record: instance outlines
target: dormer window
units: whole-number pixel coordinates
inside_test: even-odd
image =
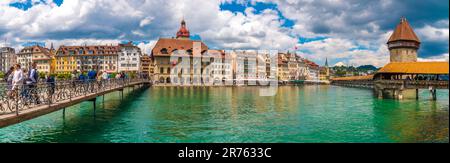
[[[168,50],[166,48],[162,48],[164,49],[161,49],[161,54],[168,54]]]

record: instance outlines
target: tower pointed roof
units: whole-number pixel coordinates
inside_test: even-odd
[[[178,31],[176,36],[178,36],[175,38],[185,38],[185,39],[190,37],[190,33],[186,26],[186,23],[184,19],[181,21],[181,25],[179,31]]]
[[[388,42],[388,43],[396,41],[414,41],[420,43],[420,41],[419,39],[412,28],[409,24],[405,17],[402,17],[399,24],[398,24],[390,38]]]
[[[326,57],[325,66],[326,67],[330,67],[328,65],[328,61]]]

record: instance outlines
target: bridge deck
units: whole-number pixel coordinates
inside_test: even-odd
[[[75,94],[78,96],[69,97],[65,96],[64,98],[59,97],[47,96],[46,98],[50,97],[56,102],[50,102],[44,103],[45,100],[42,100],[42,104],[35,104],[29,107],[17,105],[13,108],[17,110],[9,110],[9,112],[4,109],[2,114],[0,114],[0,128],[18,123],[51,113],[70,106],[80,103],[84,101],[95,99],[96,97],[104,95],[115,91],[119,91],[125,89],[123,88],[139,85],[149,84],[149,82],[144,80],[138,81],[131,81],[131,80],[127,82],[117,83],[114,81],[105,84],[102,86],[93,87],[97,84],[95,83],[91,83],[92,88],[96,89],[88,93],[83,93]],[[65,87],[61,87],[60,86],[61,90],[55,90],[55,92],[65,92],[69,91],[69,93],[78,89],[87,88],[88,84],[85,85],[80,85]],[[3,101],[0,105],[5,105]],[[43,88],[39,88],[41,92]],[[50,89],[46,87],[45,89]],[[9,102],[14,103],[15,102]]]

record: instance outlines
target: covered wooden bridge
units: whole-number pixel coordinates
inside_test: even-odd
[[[413,98],[419,99],[418,92],[419,89],[429,89],[433,100],[436,100],[436,89],[449,89],[449,62],[393,62],[386,65],[373,75],[337,78],[331,79],[333,85],[354,87],[373,88],[376,94],[380,98],[392,98],[396,99]]]

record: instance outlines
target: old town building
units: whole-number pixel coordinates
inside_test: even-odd
[[[304,59],[304,61],[307,67],[307,75],[306,80],[313,81],[319,81],[319,77],[320,69],[319,65],[318,65],[315,63],[307,59]]]
[[[154,76],[158,83],[164,83],[168,84],[173,82],[177,84],[183,84],[201,83],[203,82],[201,78],[203,72],[208,65],[201,61],[201,57],[209,48],[202,42],[189,39],[190,35],[189,31],[186,26],[186,22],[182,20],[180,29],[177,33],[177,38],[160,38],[157,42],[155,46],[152,50],[151,55],[153,60],[155,72]],[[171,57],[175,59],[171,61]]]
[[[152,72],[150,68],[151,68],[152,62],[151,57],[147,55],[143,55],[140,57],[140,61],[139,72],[141,77],[144,78],[152,79],[151,76],[154,72]]]
[[[15,49],[10,47],[4,47],[0,48],[0,72],[7,72],[10,68],[11,67],[16,64],[17,60],[16,54],[15,53]]]
[[[140,48],[132,44],[134,43],[130,42],[126,43],[128,44],[119,44],[120,50],[118,56],[118,71],[121,72],[129,72],[138,73],[140,64],[140,59],[142,55]]]
[[[37,68],[39,72],[46,73],[53,73],[55,68],[54,61],[54,55],[50,49],[43,47],[39,45],[34,45],[36,46],[31,46],[23,48],[17,55],[17,63],[21,64],[21,66],[25,67],[29,67],[30,63],[34,62],[37,64]]]
[[[99,46],[61,46],[56,53],[56,73],[68,73],[72,72],[76,70],[84,72],[91,70],[101,71],[109,73],[116,72],[118,71],[117,61],[118,59],[119,46],[107,45],[103,45]]]
[[[288,67],[289,60],[287,56],[287,54],[283,53],[278,53],[278,72],[277,70],[278,77],[278,81],[284,83],[289,82],[289,65]]]
[[[232,60],[228,53],[227,55],[224,50],[208,50],[204,55],[208,56],[208,58],[204,57],[204,61],[206,59],[210,59],[210,63],[209,66],[205,68],[204,74],[207,77],[203,79],[207,80],[209,78],[213,80],[209,81],[210,82],[214,82],[210,84],[219,85],[220,85],[232,83],[233,76],[232,67]],[[230,83],[225,83],[228,82]]]

